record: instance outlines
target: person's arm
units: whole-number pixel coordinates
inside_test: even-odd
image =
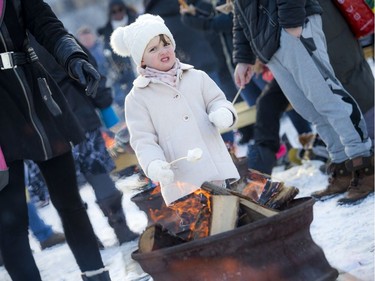
[[[279,23],[281,27],[285,29],[287,32],[296,37],[300,37],[302,31],[302,27],[306,17],[305,4],[306,6],[306,0],[277,0],[278,11]]]
[[[255,64],[256,58],[252,51],[251,46],[249,41],[246,37],[243,28],[240,23],[240,18],[239,11],[237,5],[234,5],[233,24],[233,59],[236,66],[234,74],[235,82],[237,86],[243,88],[250,80],[253,74],[251,66]]]
[[[60,65],[68,72],[70,76],[78,81],[82,84],[87,86],[86,91],[88,95],[95,95],[97,86],[99,82],[100,76],[92,65],[88,61],[88,56],[77,43],[74,37],[69,34],[65,29],[62,23],[56,16],[51,9],[50,6],[41,0],[24,0],[22,3],[22,14],[24,22],[27,28],[37,41],[53,55]]]
[[[251,48],[250,42],[246,37],[243,28],[240,23],[240,16],[237,5],[235,3],[233,18],[233,60],[235,64],[239,63],[254,64],[256,59],[256,57]]]

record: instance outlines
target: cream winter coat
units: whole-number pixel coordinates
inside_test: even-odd
[[[187,155],[187,151],[197,147],[203,150],[202,158],[197,162],[179,161],[171,166],[175,176],[175,181],[190,183],[200,187],[204,181],[223,180],[232,178],[239,179],[239,174],[217,128],[208,120],[208,114],[223,106],[231,111],[236,120],[237,116],[234,108],[217,85],[205,72],[195,69],[189,65],[181,63],[182,71],[179,78],[177,89],[159,81],[140,76],[134,81],[132,91],[126,96],[125,107],[126,121],[130,134],[130,144],[135,151],[139,162],[146,175],[148,166],[152,161],[158,159],[169,162]]]

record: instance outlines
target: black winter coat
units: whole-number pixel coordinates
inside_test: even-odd
[[[46,69],[57,83],[68,102],[69,106],[77,118],[84,132],[90,132],[103,126],[96,110],[104,109],[112,105],[113,100],[112,93],[110,88],[105,87],[106,81],[105,77],[102,77],[95,97],[89,96],[85,94],[85,87],[75,80],[71,78],[63,68],[56,61],[51,54],[48,53],[46,49],[36,42],[34,37],[30,35],[30,44],[34,49],[39,58],[40,62]],[[90,63],[97,69],[97,65],[95,59],[85,47],[81,46],[82,48],[88,55]]]
[[[19,159],[46,160],[58,155],[68,152],[71,148],[71,143],[77,143],[83,140],[83,132],[67,103],[58,86],[38,61],[35,61],[20,65],[16,68],[0,70],[0,145],[4,153],[7,162]],[[87,56],[72,37],[67,33],[62,24],[56,17],[48,5],[41,0],[4,0],[5,8],[1,9],[0,36],[0,53],[12,51],[25,53],[28,48],[27,28],[35,37],[56,59],[67,71],[70,59],[79,57],[87,60]]]
[[[264,64],[268,62],[279,47],[280,32],[281,28],[287,28],[303,26],[306,17],[315,14],[321,14],[322,10],[317,0],[235,0],[233,35],[234,50],[233,57],[235,63],[241,62],[254,64],[257,56]]]

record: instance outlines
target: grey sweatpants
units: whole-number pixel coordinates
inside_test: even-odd
[[[302,39],[294,37],[284,30],[281,30],[280,47],[271,59],[267,65],[269,67],[284,93],[295,110],[303,117],[315,126],[317,132],[326,144],[332,162],[337,163],[359,156],[370,156],[371,141],[368,137],[367,129],[361,112],[357,104],[336,78],[328,57],[325,38],[322,28],[322,23],[320,15],[313,15],[308,18],[303,28]],[[306,47],[306,42],[310,47],[310,53]]]

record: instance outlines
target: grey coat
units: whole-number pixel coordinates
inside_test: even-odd
[[[175,176],[175,181],[191,183],[200,187],[204,181],[221,180],[240,177],[217,128],[209,121],[208,114],[221,107],[229,109],[237,119],[235,110],[231,103],[227,101],[224,94],[205,72],[198,70],[187,64],[181,64],[181,71],[177,89],[164,83],[139,76],[133,83],[134,87],[126,98],[125,105],[126,120],[130,134],[130,142],[137,155],[139,163],[147,175],[147,169],[150,162],[157,159],[169,162],[187,155],[187,151],[197,147],[203,150],[202,158],[196,162],[180,161],[172,166]]]

